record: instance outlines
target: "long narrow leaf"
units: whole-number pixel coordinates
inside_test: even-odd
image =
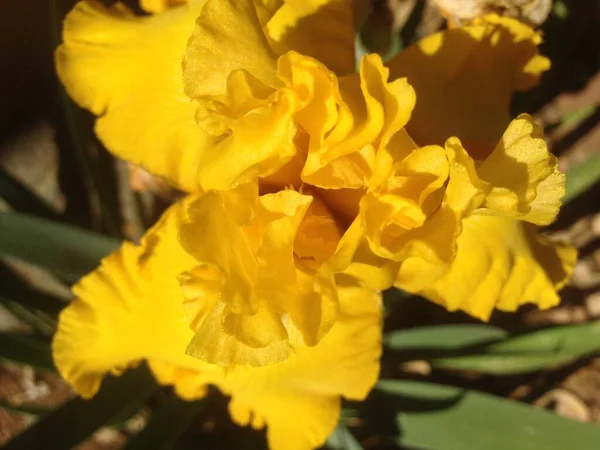
[[[92,130],[81,120],[82,112],[68,96],[63,86],[57,83],[58,95],[62,109],[65,127],[68,137],[65,144],[78,162],[82,170],[87,187],[91,195],[99,204],[106,227],[112,236],[120,237],[118,207],[108,190],[103,179],[90,155],[89,146],[91,142]],[[67,2],[52,0],[50,5],[49,25],[54,48],[62,42],[61,31]]]
[[[51,336],[56,328],[56,319],[57,315],[67,304],[67,302],[54,296],[37,291],[4,264],[0,264],[0,279],[3,281],[0,284],[0,303],[6,308],[18,319],[31,327],[40,334],[47,336]]]
[[[4,446],[2,450],[41,449],[49,448],[64,449],[69,449],[87,438],[98,429],[107,424],[130,405],[148,397],[156,387],[154,380],[148,369],[144,366],[129,371],[120,377],[106,379],[100,392],[90,400],[77,398],[68,402],[51,414],[45,417]]]
[[[91,140],[84,131],[86,128],[77,117],[82,114],[77,109],[77,107],[67,95],[61,85],[59,94],[62,105],[72,150],[77,161],[83,172],[87,187],[93,198],[97,199],[107,229],[112,236],[119,237],[121,236],[118,225],[119,221],[118,207],[115,201],[109,193],[103,177],[98,171],[97,165],[92,159],[90,153],[88,144]]]
[[[125,450],[168,450],[174,448],[179,437],[187,428],[191,423],[195,417],[205,405],[204,401],[198,401],[190,402],[174,397],[169,402],[154,410],[147,426],[126,445]]]
[[[499,375],[520,373],[538,370],[569,362],[592,353],[600,351],[600,323],[586,323],[548,328],[518,335],[490,344],[471,354],[458,355],[444,358],[430,359],[432,366],[464,370],[471,370],[489,374]]]
[[[565,419],[546,411],[536,409],[524,404],[474,391],[422,382],[402,380],[381,380],[376,389],[381,393],[384,401],[396,411],[396,433],[393,437],[399,445],[430,450],[506,450],[510,449],[529,450],[562,450],[566,449],[589,450],[597,449],[600,442],[600,427],[594,424],[586,424]]]
[[[85,230],[44,219],[12,212],[0,213],[0,254],[17,258],[54,272],[69,281],[73,282],[83,275],[92,270],[98,265],[100,259],[118,247],[118,241]]]
[[[570,362],[578,358],[600,351],[600,323],[586,323],[555,327],[521,333],[509,333],[498,328],[483,324],[477,325],[450,325],[409,329],[390,332],[384,336],[384,346],[395,360],[402,361],[417,359],[428,360],[433,367],[461,370],[468,370],[497,375],[515,374],[538,370]]]
[[[0,303],[17,319],[32,328],[36,332],[44,336],[48,337],[52,336],[56,327],[56,321],[44,313],[26,307],[19,303],[0,295]]]
[[[9,269],[4,265],[0,263],[0,279],[2,279],[0,286],[0,296],[16,302],[27,308],[45,312],[51,315],[57,315],[68,303],[61,299],[34,289],[26,282],[19,277],[16,273]]]
[[[566,193],[563,199],[563,203],[567,203],[587,190],[600,180],[600,153],[599,151],[582,162],[570,169],[568,171],[566,175]]]
[[[454,325],[432,326],[404,329],[390,332],[385,334],[383,340],[385,346],[391,350],[398,351],[403,351],[425,349],[443,349],[447,350],[463,348],[468,346],[477,345],[501,339],[507,336],[507,332],[499,328],[484,324],[463,324],[459,325]]]
[[[352,434],[348,428],[340,421],[332,433],[327,440],[326,444],[326,448],[333,450],[363,450],[362,445],[358,441]]]
[[[54,370],[54,366],[51,357],[50,344],[32,336],[10,333],[0,333],[0,358],[9,360],[15,362],[26,364],[43,369]]]
[[[0,196],[15,210],[22,212],[44,217],[55,220],[59,219],[59,214],[47,203],[42,199],[33,193],[17,180],[0,168]]]

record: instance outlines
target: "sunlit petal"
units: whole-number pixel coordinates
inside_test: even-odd
[[[282,54],[289,50],[294,50],[302,54],[310,56],[322,62],[331,70],[340,75],[352,73],[355,69],[354,46],[355,37],[352,2],[345,0],[287,0],[267,24],[267,33],[272,40],[272,44],[278,53]]]
[[[118,250],[104,259],[98,269],[81,279],[73,289],[76,299],[61,313],[57,332],[54,338],[53,351],[55,363],[62,376],[84,397],[91,397],[98,389],[102,379],[107,372],[119,372],[124,368],[144,359],[176,362],[185,356],[185,347],[194,334],[186,324],[182,306],[183,300],[177,277],[178,273],[192,268],[195,261],[182,250],[177,241],[177,225],[185,213],[186,203],[182,202],[171,208],[146,236],[139,247],[127,242]]]
[[[444,271],[438,266],[412,261],[405,272],[401,271],[397,286],[421,294],[451,310],[461,310],[482,320],[488,320],[493,310],[515,311],[522,304],[533,303],[544,309],[557,305],[560,300],[556,290],[563,286],[573,268],[577,251],[566,245],[554,244],[536,235],[537,227],[508,218],[477,216],[471,216],[463,221],[463,230],[458,239],[458,249],[456,258]],[[423,276],[430,284],[421,287],[412,277]]]
[[[442,145],[451,136],[458,136],[474,158],[482,159],[492,151],[510,120],[510,101],[514,92],[531,88],[539,80],[540,74],[549,68],[549,60],[539,55],[537,47],[541,42],[541,34],[515,19],[491,15],[476,19],[468,25],[443,31],[429,36],[400,52],[388,63],[392,77],[407,77],[409,82],[416,90],[418,99],[413,116],[407,127],[410,134],[419,145],[437,144]]]
[[[154,174],[164,177],[173,184],[188,191],[197,190],[196,177],[205,149],[212,147],[216,141],[197,126],[194,118],[196,107],[183,92],[181,62],[187,41],[205,1],[193,0],[183,6],[170,9],[154,16],[139,17],[120,2],[108,9],[101,1],[85,0],[78,3],[64,21],[63,42],[56,52],[57,71],[70,96],[81,106],[88,109],[99,117],[96,123],[96,132],[107,148],[119,157],[143,166]]]
[[[512,121],[494,150],[476,169],[483,182],[488,182],[491,188],[479,213],[488,214],[499,214],[542,225],[546,225],[554,221],[559,211],[561,199],[565,192],[565,176],[559,172],[557,160],[549,151],[543,137],[543,131],[533,120],[531,116],[524,114]]]

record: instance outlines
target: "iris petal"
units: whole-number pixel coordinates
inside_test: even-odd
[[[120,2],[108,9],[99,1],[85,0],[78,3],[64,21],[63,42],[56,52],[56,65],[59,76],[70,96],[80,105],[98,116],[96,132],[107,148],[119,157],[143,166],[152,173],[163,177],[176,186],[188,191],[197,191],[196,177],[205,151],[218,141],[198,127],[194,118],[196,107],[185,95],[181,81],[181,61],[187,41],[205,0],[193,0],[184,6],[169,9],[155,16],[138,17]]]

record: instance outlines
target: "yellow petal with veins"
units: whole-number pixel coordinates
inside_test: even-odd
[[[197,190],[196,176],[205,150],[213,146],[217,140],[198,128],[194,118],[196,107],[183,92],[181,62],[187,41],[205,0],[193,0],[183,6],[170,9],[154,16],[138,17],[120,2],[108,9],[99,1],[85,0],[78,3],[64,21],[63,42],[56,51],[56,63],[58,74],[70,96],[80,105],[99,117],[96,123],[96,132],[106,147],[117,156],[143,166],[154,174],[164,177],[178,187],[188,191]]]
[[[326,189],[364,188],[371,177],[376,152],[399,134],[409,119],[415,100],[414,90],[403,79],[387,82],[388,72],[377,55],[369,55],[363,59],[360,74],[339,78],[320,62],[304,55],[290,51],[277,60],[277,83],[271,83],[252,74],[251,69],[241,68],[228,73],[223,95],[199,95],[199,125],[212,133],[227,136],[205,158],[199,174],[199,183],[204,190],[226,190],[256,178],[264,178],[268,184],[278,183],[280,188],[299,185],[298,174],[292,174],[290,168],[299,169],[302,182]]]
[[[233,395],[229,410],[234,421],[242,425],[250,424],[257,429],[267,424],[267,436],[270,448],[288,450],[304,450],[320,447],[336,425],[340,410],[340,397],[335,393],[342,392],[347,399],[362,400],[378,378],[380,350],[380,300],[379,295],[365,289],[352,286],[339,287],[340,307],[340,316],[331,330],[316,347],[297,346],[297,352],[281,364],[254,369],[239,370],[231,374],[223,384],[223,391]],[[257,385],[261,389],[252,388]]]
[[[456,252],[456,240],[460,233],[462,219],[472,213],[483,201],[488,188],[478,177],[474,163],[456,138],[447,140],[446,149],[436,146],[416,147],[406,155],[406,148],[402,146],[396,148],[392,145],[378,154],[378,162],[370,191],[361,199],[359,216],[372,251],[383,258],[400,261],[417,257],[430,263],[443,265],[452,261]]]
[[[295,110],[295,98],[284,91],[278,101],[252,111],[238,120],[231,123],[231,130],[229,136],[211,149],[207,154],[198,172],[198,184],[205,190],[228,190],[242,184],[252,182],[258,177],[267,177],[274,174],[294,157],[296,152],[294,141],[296,130],[294,123],[291,117]]]
[[[278,314],[264,307],[260,308],[254,315],[247,315],[229,313],[225,303],[218,302],[204,318],[187,347],[186,353],[202,361],[222,367],[230,367],[235,364],[243,364],[255,367],[263,366],[281,362],[287,359],[294,350],[288,339],[288,333]],[[203,298],[196,298],[196,302],[201,302]],[[197,317],[192,320],[199,321]],[[187,299],[188,303],[193,300]]]
[[[383,258],[375,254],[371,249],[367,242],[361,221],[356,219],[349,227],[344,234],[338,245],[336,252],[330,261],[331,265],[340,278],[347,276],[368,289],[379,291],[384,290],[392,286],[397,275],[399,266],[398,262]]]
[[[378,55],[366,55],[361,62],[360,73],[340,78],[338,87],[338,80],[334,79],[338,108],[333,127],[320,134],[313,134],[306,162],[302,172],[303,181],[326,189],[359,188],[365,187],[371,177],[376,154],[379,149],[386,146],[392,137],[404,127],[410,118],[415,102],[415,94],[413,88],[403,79],[388,82],[388,69],[383,66],[381,59]]]
[[[287,0],[268,23],[266,29],[269,36],[272,40],[274,49],[280,54],[293,50],[321,61],[331,70],[339,75],[353,73],[355,69],[354,43],[355,38],[353,12],[351,2],[347,0]]]
[[[576,250],[563,244],[554,244],[536,235],[537,227],[510,218],[477,216],[471,216],[463,220],[463,230],[458,239],[458,250],[455,260],[442,271],[439,266],[425,264],[412,261],[406,271],[401,270],[396,286],[417,292],[452,311],[461,310],[482,320],[488,320],[493,310],[514,311],[523,304],[532,303],[544,309],[557,305],[560,299],[556,291],[562,287],[572,271],[576,258]],[[419,286],[412,277],[424,277],[430,282],[425,286]]]
[[[226,366],[241,364],[259,366],[280,362],[287,358],[293,350],[286,330],[292,325],[301,331],[306,345],[316,345],[334,323],[338,306],[333,274],[324,264],[329,255],[322,255],[322,249],[315,250],[313,240],[318,238],[309,234],[313,228],[315,220],[332,219],[325,208],[311,209],[312,197],[290,190],[259,196],[254,183],[226,192],[209,192],[191,204],[188,210],[188,218],[180,229],[181,245],[197,260],[197,267],[182,278],[187,311],[192,313],[191,323],[196,335],[188,347],[189,354],[211,363]],[[334,250],[339,238],[338,230],[332,230],[327,247]],[[243,209],[235,206],[244,203]]]
[[[244,69],[267,85],[277,85],[275,57],[263,29],[263,24],[269,12],[264,8],[264,4],[257,0],[207,0],[201,14],[198,18],[189,39],[183,62],[183,78],[186,94],[191,98],[197,100],[204,96],[225,95],[227,78],[233,70]]]
[[[480,178],[492,187],[478,213],[510,216],[539,225],[547,225],[554,221],[560,209],[560,200],[565,192],[565,176],[559,172],[557,160],[549,151],[543,137],[543,131],[528,114],[523,114],[511,122],[495,149],[477,168]]]
[[[177,395],[182,398],[189,401],[196,400],[205,396],[208,388],[205,375],[198,371],[190,368],[162,360],[149,360],[148,363],[153,374],[157,381],[162,385],[172,385]]]
[[[407,129],[418,145],[436,144],[441,145],[451,136],[458,136],[474,158],[483,159],[491,152],[510,120],[510,101],[514,92],[531,88],[539,80],[540,74],[549,68],[549,60],[538,54],[537,47],[541,41],[541,34],[517,20],[495,15],[489,15],[477,19],[468,25],[430,35],[399,53],[388,63],[392,77],[407,77],[409,83],[416,89],[418,101]]]
[[[176,362],[181,359],[177,355],[185,356],[185,347],[194,334],[184,320],[182,304],[184,299],[178,283],[178,274],[192,268],[196,261],[184,252],[177,240],[177,227],[185,216],[188,198],[170,208],[156,225],[146,234],[140,246],[127,243],[103,260],[99,268],[81,279],[73,289],[76,299],[60,314],[58,330],[53,340],[53,357],[58,370],[80,395],[89,398],[96,393],[105,374],[121,370],[142,359]]]
[[[378,186],[370,186],[369,192],[362,198],[360,206],[360,216],[371,249],[380,256],[395,260],[405,259],[405,249],[411,244],[410,231],[422,227],[427,219],[441,204],[443,189],[449,174],[449,165],[445,150],[437,145],[415,149],[405,157],[399,160],[393,157],[388,158],[392,164],[380,163],[377,169],[387,173],[379,178],[386,181]],[[382,149],[379,155],[381,160],[386,156],[387,150]]]

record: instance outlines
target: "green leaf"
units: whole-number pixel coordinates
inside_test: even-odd
[[[108,423],[117,416],[131,404],[149,397],[156,387],[156,383],[145,365],[133,370],[130,370],[120,377],[107,377],[100,391],[90,400],[76,398],[68,402],[51,414],[45,417],[4,446],[2,450],[40,449],[52,447],[58,449],[69,449],[87,438],[98,429]]]
[[[45,407],[38,406],[20,405],[15,405],[8,403],[4,401],[0,401],[0,408],[12,412],[34,416],[39,417],[47,415],[53,411],[53,409]]]
[[[10,360],[16,362],[30,365],[42,369],[54,370],[54,365],[51,358],[50,344],[32,336],[27,335],[4,332],[0,334],[0,358]]]
[[[448,358],[461,356],[467,354],[472,354],[488,344],[499,341],[509,335],[506,331],[486,324],[462,324],[456,325],[428,326],[394,331],[386,333],[383,338],[384,350],[384,357],[389,358],[396,362],[419,360],[433,361],[439,358]]]
[[[589,354],[600,351],[600,323],[585,323],[547,328],[517,335],[485,346],[473,354],[465,354],[443,358],[431,359],[430,362],[434,367],[449,368],[461,370],[471,370],[489,374],[500,375],[521,373],[538,370],[561,364],[567,363]]]
[[[0,303],[17,319],[32,328],[36,332],[44,336],[48,337],[52,336],[56,327],[56,321],[40,311],[29,309],[21,304],[12,300],[6,298],[0,295]]]
[[[571,126],[575,126],[581,123],[585,120],[588,119],[596,113],[597,108],[594,104],[590,104],[581,108],[569,113],[564,114],[561,118],[560,127]]]
[[[14,210],[48,218],[54,220],[58,220],[60,216],[51,206],[24,186],[17,180],[0,168],[0,195]]]
[[[339,422],[333,432],[327,440],[326,445],[327,449],[338,450],[363,450],[363,447],[343,423]]]
[[[0,296],[16,302],[30,309],[42,311],[51,315],[57,315],[68,303],[61,299],[48,294],[43,293],[31,287],[28,283],[23,280],[14,272],[1,263],[0,266],[0,279],[2,279],[0,286]]]
[[[93,132],[90,126],[82,120],[84,112],[70,99],[63,86],[58,82],[57,86],[60,105],[62,109],[67,138],[63,144],[77,160],[82,171],[87,190],[99,206],[107,229],[112,236],[121,237],[119,226],[119,212],[117,204],[106,185],[106,180],[98,170],[98,165],[90,156],[90,145],[92,141]],[[72,3],[68,1],[52,0],[50,4],[49,22],[51,39],[55,48],[62,42],[62,25],[65,14],[70,10]]]
[[[12,212],[0,213],[0,254],[17,258],[49,270],[71,282],[75,282],[83,275],[96,268],[102,258],[118,247],[119,241],[81,229],[49,220]]]
[[[166,450],[174,448],[180,435],[184,433],[198,413],[204,408],[205,404],[204,400],[190,402],[174,397],[165,404],[152,411],[152,415],[148,424],[140,433],[129,441],[124,450]]]
[[[394,331],[386,333],[383,338],[384,345],[391,350],[398,351],[403,351],[425,349],[457,349],[498,340],[508,336],[507,332],[499,328],[484,324],[461,324],[455,325],[431,326],[412,328]]]
[[[485,324],[436,326],[394,331],[384,335],[383,342],[388,354],[393,353],[392,357],[396,360],[402,361],[419,359],[426,360],[434,367],[461,370],[468,370],[497,375],[515,374],[538,370],[561,364],[567,363],[589,354],[600,351],[600,325],[595,323],[586,323],[549,328],[519,333],[509,333],[501,329]]]
[[[565,204],[583,193],[597,182],[600,180],[600,153],[597,152],[577,165],[569,169],[566,174],[566,195],[562,198],[563,204]]]
[[[117,237],[121,237],[119,226],[119,212],[117,203],[110,193],[106,183],[106,176],[100,173],[99,166],[97,162],[92,159],[90,152],[90,145],[92,141],[88,127],[84,124],[80,117],[82,113],[66,93],[63,87],[59,86],[59,94],[65,119],[67,131],[69,136],[69,147],[81,167],[86,186],[92,197],[99,205],[106,228],[111,235]]]
[[[403,380],[381,380],[376,389],[380,395],[379,400],[392,407],[396,414],[394,439],[398,445],[431,450],[506,450],[510,449],[527,450],[562,450],[566,449],[589,450],[596,449],[600,440],[600,427],[595,424],[580,423],[562,418],[552,413],[510,400],[470,390],[422,382]]]
[[[0,303],[8,309],[15,317],[31,327],[36,331],[45,336],[51,336],[56,328],[56,318],[58,313],[67,305],[66,301],[41,292],[34,289],[18,275],[5,265],[0,263],[0,279],[3,281],[0,284]]]

